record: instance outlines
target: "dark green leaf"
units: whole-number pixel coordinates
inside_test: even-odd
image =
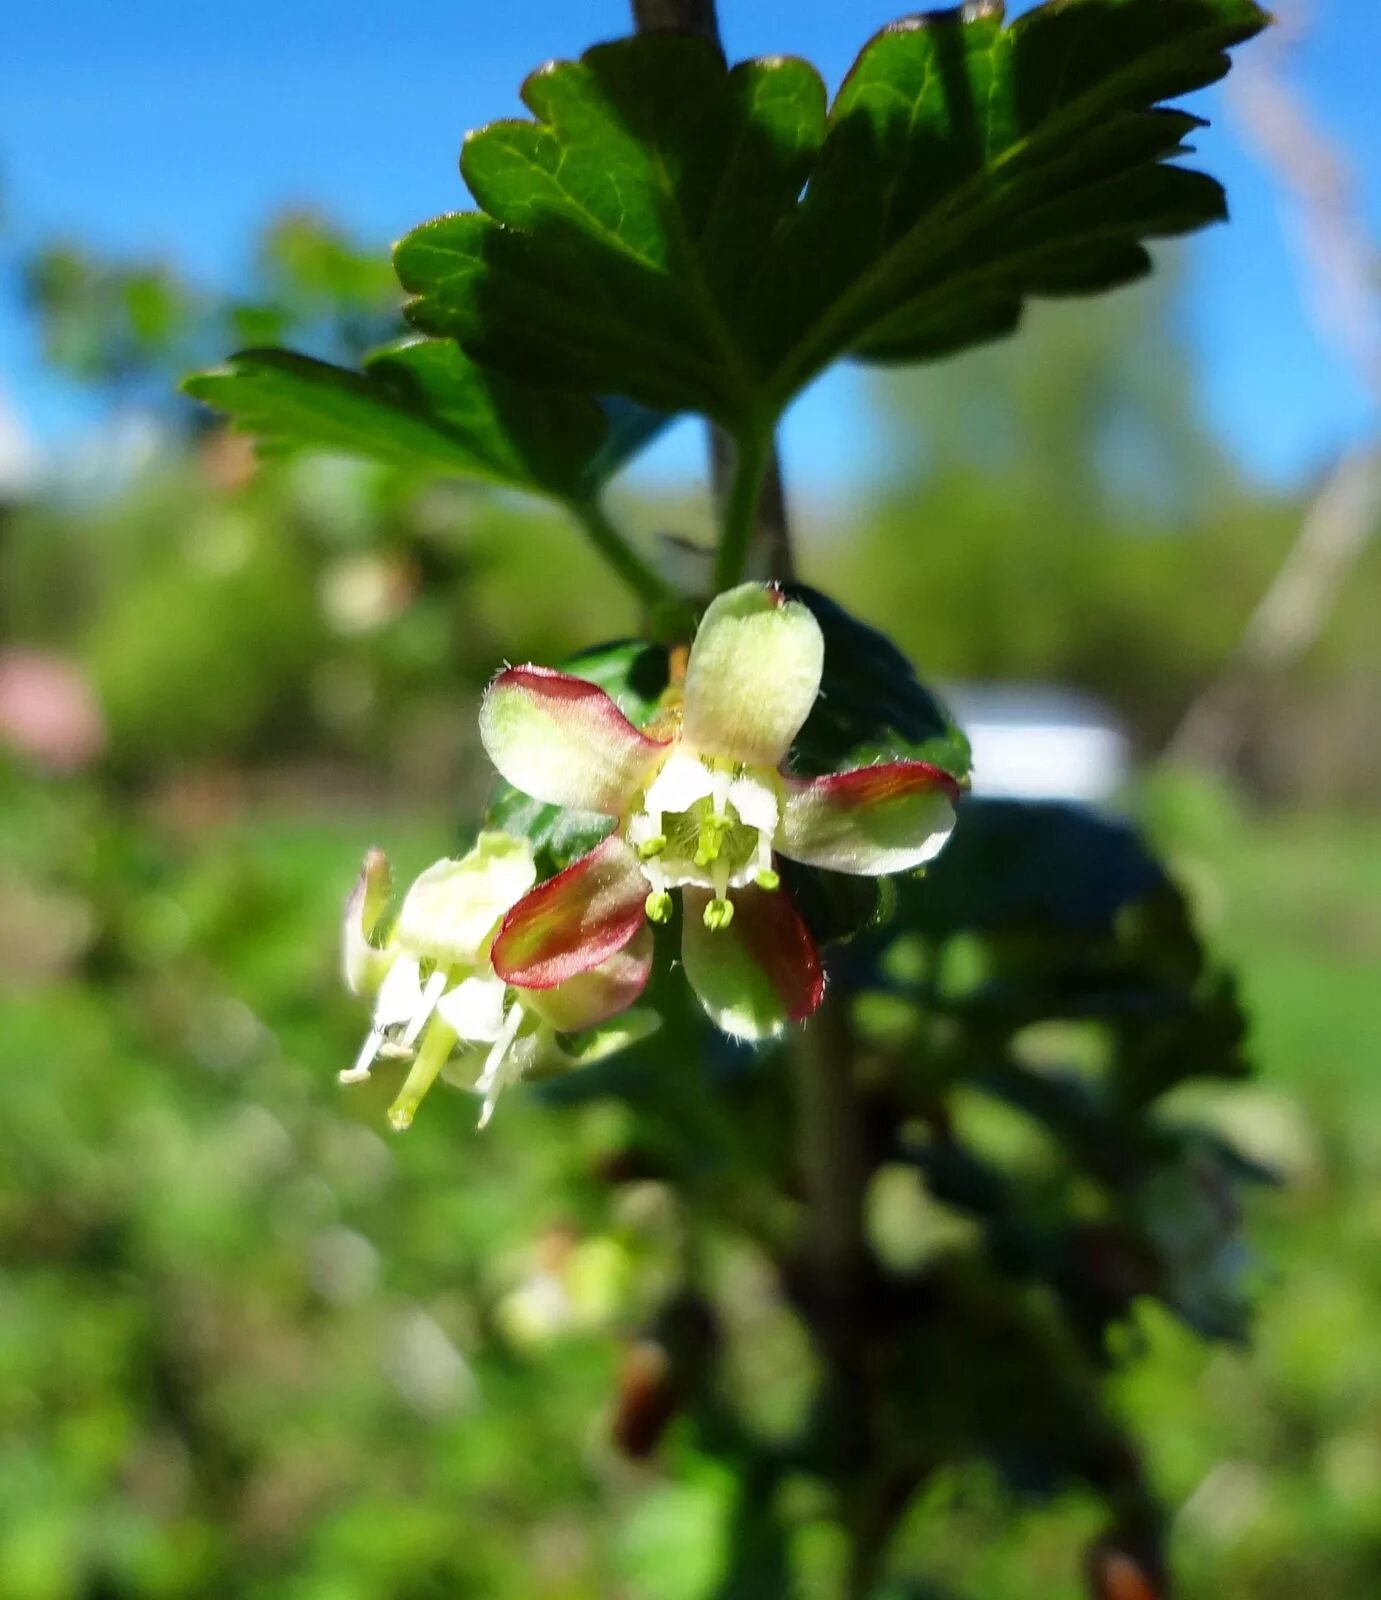
[[[961,804],[955,833],[921,882],[906,889],[906,925],[939,937],[967,930],[994,932],[1029,926],[1086,932],[1111,931],[1120,910],[1166,884],[1165,874],[1131,827],[1071,804],[966,798]]]
[[[398,246],[395,263],[404,286],[419,296],[411,312],[419,327],[458,336],[484,360],[563,384],[586,385],[585,375],[602,374],[599,386],[668,409],[689,408],[728,418],[758,381],[744,366],[749,331],[744,287],[796,202],[823,133],[824,91],[815,70],[796,60],[748,62],[729,72],[704,40],[655,34],[594,48],[578,62],[553,62],[528,78],[522,96],[538,121],[496,123],[468,136],[461,163],[466,182],[487,213],[446,216],[417,229]]]
[[[824,594],[804,586],[793,586],[789,592],[808,606],[820,624],[826,644],[821,694],[790,752],[790,767],[805,776],[816,776],[887,760],[910,759],[931,762],[962,782],[969,776],[970,758],[969,743],[943,704],[920,682],[908,660],[885,635],[857,619]]]
[[[738,432],[759,431],[814,374],[844,354],[872,361],[927,360],[1012,330],[1027,296],[1099,292],[1147,271],[1145,240],[1191,230],[1223,215],[1223,193],[1210,178],[1171,164],[1197,119],[1159,103],[1212,82],[1227,70],[1226,49],[1258,32],[1266,16],[1251,0],[1058,0],[1003,28],[999,4],[977,4],[902,20],[866,45],[827,114],[819,75],[799,60],[773,57],[727,68],[704,40],[663,34],[624,40],[542,68],[522,92],[534,120],[495,123],[467,139],[461,169],[483,211],[438,218],[402,240],[395,260],[419,328],[456,337],[481,359],[532,381],[627,395],[656,409],[704,411]]]
[[[666,421],[622,399],[603,406],[589,396],[534,390],[477,365],[448,340],[410,340],[384,348],[359,373],[285,351],[250,350],[232,358],[225,367],[194,376],[184,385],[190,394],[227,413],[238,427],[255,433],[271,447],[320,449],[358,455],[420,472],[471,477],[568,499],[586,496]]]

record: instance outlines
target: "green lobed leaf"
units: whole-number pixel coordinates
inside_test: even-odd
[[[457,338],[478,358],[529,380],[626,395],[660,410],[700,410],[740,433],[759,431],[814,374],[842,355],[884,362],[928,360],[1012,330],[1027,296],[1099,292],[1148,271],[1145,240],[1186,232],[1224,215],[1223,192],[1212,179],[1173,164],[1198,119],[1160,103],[1213,82],[1228,69],[1226,50],[1260,30],[1267,17],[1251,0],[1051,0],[1004,28],[1000,4],[980,3],[894,22],[865,46],[829,109],[819,75],[803,61],[773,56],[727,68],[705,40],[667,34],[628,38],[539,69],[522,88],[532,120],[497,122],[468,136],[461,170],[482,211],[436,218],[402,240],[395,261],[420,329]]]
[[[604,404],[589,396],[532,389],[476,364],[451,341],[413,338],[383,348],[357,372],[286,351],[266,349],[243,351],[221,367],[192,377],[183,385],[188,393],[227,414],[238,428],[257,434],[271,449],[311,448],[356,455],[424,473],[470,477],[566,499],[586,497],[667,420],[621,398]]]
[[[1111,932],[1122,909],[1155,893],[1168,883],[1164,872],[1131,826],[1070,803],[970,798],[961,804],[955,833],[921,882],[906,892],[906,925],[935,938],[968,931],[995,933],[1031,927],[1088,933]]]

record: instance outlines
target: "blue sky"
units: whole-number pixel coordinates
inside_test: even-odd
[[[7,21],[6,89],[0,100],[0,177],[11,246],[65,233],[109,251],[162,256],[213,282],[234,283],[253,229],[275,208],[310,201],[382,244],[429,215],[466,204],[455,166],[460,137],[468,127],[516,111],[516,83],[537,62],[627,29],[624,0],[411,0],[407,7],[346,0],[247,0],[223,7],[178,0],[22,0]],[[1186,309],[1202,374],[1208,421],[1253,476],[1285,485],[1305,478],[1372,421],[1361,383],[1347,360],[1317,335],[1301,305],[1293,237],[1268,177],[1241,140],[1216,90],[1198,108],[1215,119],[1197,141],[1201,162],[1228,186],[1234,219],[1189,246]],[[1363,164],[1367,221],[1381,237],[1381,101],[1374,76],[1381,53],[1381,4],[1314,0],[1312,34],[1296,61],[1297,82],[1320,121]],[[730,55],[786,51],[810,56],[835,84],[865,36],[900,12],[905,0],[720,0]],[[823,379],[788,417],[783,446],[797,487],[839,490],[870,466],[868,412],[860,376],[848,369]],[[8,295],[0,304],[0,384],[42,440],[69,438],[86,420],[75,397],[43,373],[28,330]],[[697,441],[683,428],[659,446],[651,471],[673,475],[694,470]]]

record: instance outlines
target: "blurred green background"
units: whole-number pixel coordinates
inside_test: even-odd
[[[321,457],[262,463],[172,394],[180,373],[242,342],[285,339],[352,356],[393,330],[397,313],[384,260],[310,213],[292,213],[258,236],[249,283],[233,297],[69,243],[28,252],[17,267],[51,367],[106,408],[106,449],[80,470],[7,487],[0,531],[0,1600],[246,1595],[269,1599],[700,1600],[714,1593],[736,1486],[674,1426],[653,1463],[630,1463],[612,1445],[611,1423],[633,1339],[685,1246],[673,1198],[656,1182],[607,1184],[627,1112],[614,1100],[559,1106],[516,1092],[482,1138],[466,1097],[438,1091],[404,1139],[384,1132],[387,1091],[338,1089],[364,1020],[337,984],[336,911],[366,845],[386,846],[404,877],[451,848],[479,813],[489,777],[473,724],[477,695],[499,659],[551,660],[635,625],[632,608],[561,519],[525,504]],[[928,680],[1073,686],[1099,695],[1133,742],[1139,776],[1119,803],[1139,816],[1188,889],[1209,938],[1242,972],[1260,1077],[1194,1102],[1284,1180],[1251,1202],[1260,1310],[1249,1348],[1210,1348],[1149,1306],[1133,1332],[1145,1356],[1114,1384],[1119,1412],[1145,1443],[1152,1483],[1178,1510],[1171,1543],[1184,1594],[1234,1600],[1370,1600],[1381,1591],[1381,998],[1380,549],[1367,547],[1309,649],[1242,699],[1233,759],[1210,780],[1157,765],[1185,710],[1226,661],[1297,535],[1312,492],[1261,489],[1208,440],[1170,256],[1162,277],[1105,305],[1039,308],[1020,339],[920,378],[870,379],[874,425],[894,466],[860,503],[797,503],[803,575],[897,639]],[[899,1597],[1072,1600],[1098,1510],[1075,1497],[1014,1512],[981,1469],[943,1473],[906,1521],[896,1560]],[[766,1437],[790,1427],[810,1380],[810,1357],[762,1258],[727,1238],[706,1268],[729,1333],[732,1398]],[[650,550],[685,566],[709,519],[698,493],[641,487],[618,506]],[[791,1520],[809,1599],[834,1593],[839,1539],[804,1481]]]

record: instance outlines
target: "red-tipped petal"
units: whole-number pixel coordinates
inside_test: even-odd
[[[507,981],[525,989],[550,989],[596,967],[627,945],[644,923],[648,885],[634,851],[615,833],[564,871],[527,893],[506,915],[491,950],[492,966]]]
[[[941,850],[954,825],[954,805],[961,793],[955,780],[941,769],[924,762],[901,760],[809,780],[786,779],[786,798],[777,843],[782,854],[811,866],[860,875],[877,876],[913,869],[932,859]]]
[[[542,667],[529,665],[506,669],[493,680],[485,694],[480,713],[480,737],[491,760],[509,784],[547,803],[619,815],[646,781],[668,747],[632,726],[606,691],[585,680]]]
[[[683,729],[686,744],[703,754],[721,756],[737,762],[774,767],[781,762],[819,694],[825,646],[818,620],[802,602],[786,599],[775,586],[749,582],[718,595],[707,608],[692,646],[685,675]]]
[[[624,946],[596,967],[566,980],[552,988],[527,992],[524,1002],[559,1032],[577,1032],[594,1027],[627,1009],[637,1001],[647,983],[653,959],[654,942],[651,930],[644,924]]]
[[[785,889],[769,892],[753,886],[733,893],[734,916],[728,927],[713,931],[704,926],[704,911],[711,897],[707,890],[687,887],[683,893],[683,962],[688,980],[712,1020],[726,1033],[749,1040],[769,1037],[781,1031],[788,1021],[802,1021],[817,1009],[824,993],[824,977],[816,945]]]

